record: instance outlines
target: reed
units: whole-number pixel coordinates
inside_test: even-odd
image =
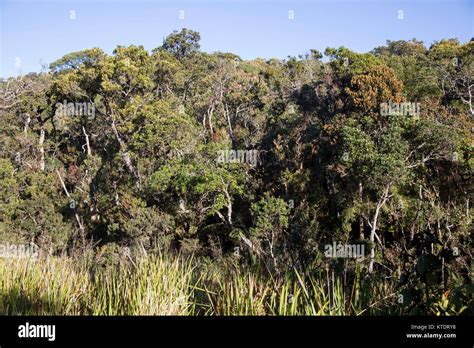
[[[279,277],[271,276],[258,269],[243,268],[235,265],[226,265],[219,270],[194,258],[184,258],[179,256],[148,255],[112,265],[104,266],[65,257],[51,257],[34,260],[18,259],[0,259],[0,314],[5,315],[353,315],[390,313],[393,287],[386,284],[378,286],[363,278],[359,269],[350,282],[345,283],[344,279],[325,272],[303,274],[294,269]]]

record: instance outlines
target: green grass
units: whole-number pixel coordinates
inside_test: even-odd
[[[130,262],[107,266],[100,266],[63,257],[32,260],[0,259],[0,314],[5,315],[284,315],[349,315],[372,314],[387,304],[391,289],[383,285],[378,288],[376,299],[366,295],[370,289],[360,275],[353,279],[353,283],[344,285],[342,280],[322,272],[316,275],[301,274],[295,270],[279,278],[273,278],[258,270],[243,269],[233,265],[227,265],[221,270],[207,266],[192,258],[157,256],[146,256]]]
[[[10,315],[34,314],[43,315],[78,315],[82,314],[105,315],[179,315],[192,314],[194,310],[190,288],[192,276],[192,267],[177,258],[173,260],[149,256],[131,265],[123,264],[102,269],[92,269],[83,264],[75,264],[73,260],[62,258],[52,258],[33,260],[0,260],[0,313]]]

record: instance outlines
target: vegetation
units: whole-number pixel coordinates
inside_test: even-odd
[[[71,53],[51,64],[48,72],[0,80],[0,243],[35,244],[42,250],[39,260],[0,259],[0,313],[9,314],[187,314],[329,315],[412,314],[454,315],[474,313],[472,274],[472,227],[474,96],[474,41],[463,44],[454,39],[435,42],[427,49],[421,41],[390,41],[368,53],[356,53],[344,47],[326,49],[324,55],[314,49],[302,57],[245,61],[232,53],[201,53],[199,33],[185,28],[168,36],[161,46],[149,52],[140,46],[117,47],[110,56],[98,48]],[[327,246],[335,244],[363,247],[363,260],[340,255],[327,256]]]
[[[0,265],[1,282],[0,312],[7,315],[324,315],[403,314],[406,309],[397,302],[397,292],[390,283],[371,283],[369,279],[362,279],[362,274],[359,270],[352,282],[344,284],[342,278],[335,278],[335,273],[319,272],[317,276],[301,274],[295,270],[284,278],[267,278],[257,270],[242,270],[239,266],[227,264],[223,271],[204,263],[195,264],[197,260],[159,256],[148,256],[130,263],[102,267],[82,261],[78,263],[66,258],[51,258],[34,261],[28,260],[3,260]],[[439,301],[435,301],[426,307],[427,313],[441,315],[456,315],[465,311],[466,307],[458,308],[444,295]]]

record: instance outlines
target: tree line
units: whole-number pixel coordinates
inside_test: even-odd
[[[244,60],[232,53],[200,51],[200,33],[186,29],[170,34],[159,47],[149,52],[141,46],[117,47],[110,55],[98,48],[71,53],[52,63],[48,71],[0,80],[0,239],[18,243],[33,242],[53,256],[86,251],[114,256],[126,249],[190,254],[215,262],[229,258],[243,265],[261,265],[269,274],[282,275],[291,267],[300,269],[332,267],[343,276],[361,264],[367,276],[405,286],[413,303],[430,293],[457,292],[455,307],[459,309],[471,292],[472,230],[474,96],[473,40],[464,44],[453,38],[435,42],[428,48],[419,40],[391,41],[366,53],[358,53],[344,47],[328,48],[322,53],[313,49],[297,58]],[[363,262],[325,257],[325,246],[335,243],[363,246],[366,253]]]

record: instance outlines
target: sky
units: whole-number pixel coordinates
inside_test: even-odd
[[[226,0],[150,0],[146,1],[118,0],[0,0],[0,77],[4,78],[30,72],[38,72],[45,66],[69,53],[98,46],[110,55],[116,46],[141,45],[150,50],[161,45],[164,38],[174,30],[186,28],[198,31],[201,35],[201,50],[208,52],[220,51],[238,54],[244,59],[265,58],[283,58],[306,53],[312,48],[323,52],[326,47],[345,47],[358,52],[366,52],[391,40],[409,40],[413,38],[424,41],[427,46],[444,38],[456,38],[463,42],[469,41],[474,35],[474,0]]]

